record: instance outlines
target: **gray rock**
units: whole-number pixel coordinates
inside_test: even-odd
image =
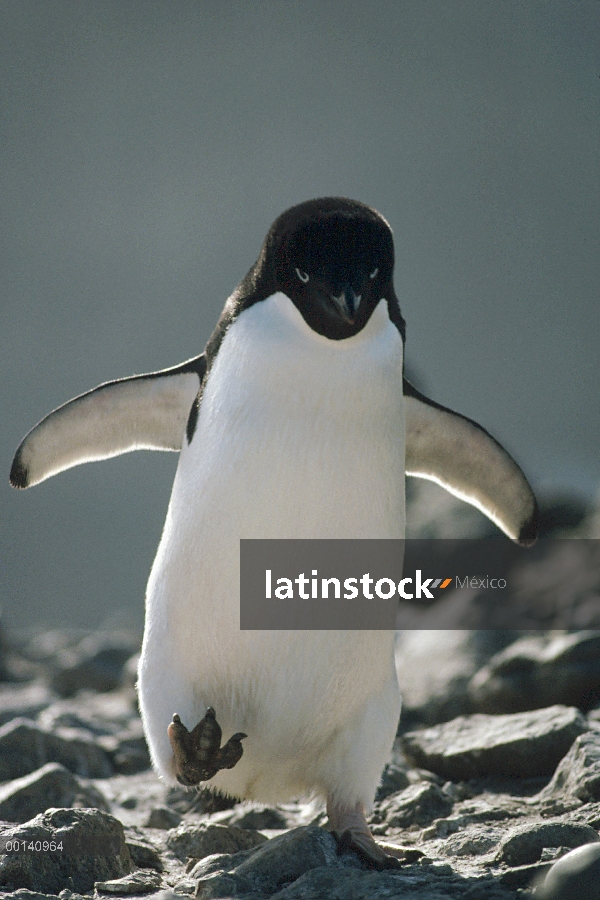
[[[152,900],[185,900],[186,896],[194,890],[195,885],[193,885],[190,891],[180,893],[175,890],[167,889],[154,894]]]
[[[164,868],[160,853],[154,845],[148,839],[141,829],[134,827],[125,827],[125,840],[133,863],[138,867],[144,869],[153,869],[158,872],[162,872]]]
[[[89,807],[104,810],[109,809],[105,799],[95,787],[83,783],[74,775],[58,763],[49,763],[38,770],[22,778],[14,780],[0,787],[0,819],[12,822],[26,822],[51,807]]]
[[[68,729],[59,729],[53,733],[43,729],[29,719],[18,718],[0,727],[0,781],[6,781],[24,776],[36,770],[48,762],[57,762],[74,773],[83,777],[102,778],[110,776],[113,770],[107,755],[95,742],[89,734],[80,730]]]
[[[99,881],[95,883],[95,888],[98,894],[119,895],[141,895],[155,892],[161,885],[161,876],[156,872],[152,870],[138,870],[122,878],[105,881]]]
[[[34,631],[25,642],[21,642],[20,651],[27,658],[34,661],[46,663],[51,662],[63,651],[78,644],[86,637],[90,635],[89,629],[43,629]]]
[[[145,822],[146,827],[164,830],[168,830],[176,827],[181,824],[182,818],[180,814],[173,810],[165,806],[157,806],[152,809]]]
[[[594,729],[577,737],[570,750],[559,764],[549,785],[539,793],[539,800],[555,797],[574,797],[586,803],[592,801],[600,801],[600,730]]]
[[[42,710],[53,700],[54,695],[44,683],[36,682],[22,686],[3,685],[0,694],[0,726],[19,716],[33,719]]]
[[[477,711],[473,705],[468,689],[472,678],[490,658],[514,639],[517,632],[498,630],[431,630],[408,630],[398,633],[396,644],[396,666],[403,702],[401,723],[404,730],[419,724],[435,724]]]
[[[93,890],[95,882],[122,877],[132,870],[132,862],[125,843],[123,827],[119,821],[104,812],[88,809],[51,809],[23,825],[14,827],[3,833],[3,847],[6,841],[33,842],[61,844],[63,849],[52,852],[4,852],[0,858],[0,885],[57,893],[65,888],[75,891],[86,892]]]
[[[231,817],[228,824],[235,825],[239,828],[257,830],[269,829],[271,830],[284,829],[288,826],[286,818],[277,808],[266,806],[256,806],[250,809],[242,809]]]
[[[269,900],[368,900],[513,900],[515,894],[501,885],[493,877],[487,876],[476,879],[466,879],[455,873],[449,865],[409,866],[397,872],[388,871],[378,872],[355,870],[330,866],[314,868],[270,896]]]
[[[82,690],[74,697],[56,700],[38,716],[37,723],[48,731],[61,726],[83,728],[97,736],[112,735],[130,728],[133,722],[139,721],[135,692],[130,689],[121,688],[110,692],[98,693],[92,690]]]
[[[399,793],[393,795],[381,804],[378,810],[378,814],[385,819],[390,827],[399,828],[407,828],[415,824],[423,827],[430,824],[436,819],[448,816],[452,810],[453,804],[452,800],[434,783],[424,782],[411,785]]]
[[[579,825],[562,821],[554,821],[522,825],[512,829],[500,843],[497,854],[497,862],[512,866],[521,866],[537,862],[541,859],[543,850],[547,848],[557,848],[561,847],[572,848],[600,840],[596,831],[588,825]]]
[[[591,631],[564,635],[549,640],[542,636],[525,638],[514,643],[493,657],[473,678],[469,686],[469,694],[474,708],[483,712],[508,713],[560,704],[576,706],[588,710],[600,697],[600,631]]]
[[[37,891],[31,891],[27,889],[20,889],[9,893],[0,892],[0,896],[1,900],[5,900],[5,898],[12,900],[60,900],[64,891],[60,895],[44,893],[41,893]],[[82,900],[81,895],[70,892],[68,900]]]
[[[542,886],[535,894],[542,900],[600,900],[600,844],[596,843],[577,848],[564,856],[553,865],[548,872]]]
[[[188,825],[184,824],[168,834],[166,841],[166,847],[183,862],[188,858],[200,859],[213,854],[232,854],[257,847],[268,839],[262,834],[233,826],[212,824]]]
[[[450,835],[444,845],[444,851],[448,857],[463,857],[484,856],[497,846],[502,837],[498,829],[491,829],[480,825],[476,827],[471,826],[468,830],[462,830],[455,834]]]
[[[341,867],[340,858],[337,854],[337,844],[332,835],[320,828],[308,826],[295,829],[268,841],[240,862],[222,857],[217,863],[224,868],[219,871],[208,872],[200,865],[192,870],[191,875],[198,878],[196,896],[207,900],[219,897],[238,897],[250,894],[254,896],[269,896],[291,882],[295,881],[311,869],[326,866]]]
[[[490,716],[482,714],[460,717],[450,722],[419,731],[409,732],[401,738],[406,755],[415,765],[428,769],[445,778],[458,781],[490,775],[532,777],[552,774],[558,763],[568,751],[578,735],[588,730],[588,723],[577,709],[557,705],[546,709],[511,715]]]
[[[87,714],[80,708],[78,703],[68,700],[62,700],[53,703],[41,711],[37,719],[37,724],[46,731],[52,731],[59,728],[68,728],[86,731],[97,737],[115,734],[115,727],[107,722],[98,719],[92,715]]]
[[[126,632],[93,633],[76,645],[63,650],[54,657],[55,670],[51,679],[51,686],[55,691],[63,696],[69,697],[81,690],[110,691],[121,686],[124,667],[133,654],[139,649],[139,636]]]
[[[127,661],[123,668],[121,678],[121,683],[123,686],[135,689],[138,677],[138,671],[140,656],[139,652],[132,655]]]
[[[141,720],[137,718],[131,720],[127,729],[112,735],[100,737],[98,742],[108,755],[115,771],[121,774],[134,774],[145,770],[151,767],[150,755],[143,731]]]
[[[381,782],[376,792],[375,801],[380,802],[392,794],[404,790],[410,783],[406,768],[393,763],[388,763],[385,768],[381,778]]]

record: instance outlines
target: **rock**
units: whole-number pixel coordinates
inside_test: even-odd
[[[101,793],[93,786],[84,784],[74,775],[58,763],[49,763],[38,770],[28,775],[10,782],[0,787],[0,819],[12,822],[25,822],[51,807],[91,807],[107,811],[107,803]]]
[[[97,740],[108,755],[115,771],[121,774],[132,774],[151,768],[150,755],[143,731],[141,719],[133,719],[127,729],[112,735],[104,736]]]
[[[240,862],[229,868],[215,872],[207,872],[206,867],[199,863],[190,874],[198,879],[196,896],[205,900],[209,898],[263,894],[269,896],[282,887],[294,881],[311,869],[323,866],[341,866],[336,842],[332,835],[320,828],[307,826],[295,829],[268,841]],[[228,862],[225,857],[215,862],[226,867]]]
[[[182,816],[175,811],[165,806],[159,806],[153,808],[146,820],[145,825],[146,827],[164,830],[168,830],[177,827],[182,821]]]
[[[42,852],[17,852],[3,853],[0,862],[0,885],[56,893],[67,887],[73,891],[88,892],[93,890],[95,882],[122,877],[132,870],[132,862],[125,843],[123,827],[115,818],[99,810],[83,809],[51,809],[26,823],[3,832],[3,847],[9,841],[48,844],[62,845],[62,850]]]
[[[152,900],[187,900],[187,895],[191,892],[180,893],[173,890],[167,889],[152,895]],[[193,891],[196,885],[193,885],[191,889]]]
[[[63,700],[55,702],[41,712],[37,719],[37,724],[46,731],[53,731],[59,728],[68,728],[86,731],[97,737],[111,735],[115,732],[114,726],[105,721],[100,721],[92,715],[86,714],[76,702]]]
[[[135,689],[137,683],[140,654],[139,652],[132,655],[127,661],[122,670],[121,683],[124,687]]]
[[[560,704],[576,706],[586,711],[600,699],[600,631],[591,631],[559,636],[549,641],[544,637],[527,637],[514,643],[493,657],[472,679],[468,689],[473,708],[483,712],[508,713]]]
[[[380,802],[390,795],[403,790],[410,784],[410,780],[406,771],[406,767],[402,767],[392,762],[387,764],[382,775],[381,782],[376,792],[375,801]]]
[[[136,895],[154,893],[161,885],[161,876],[153,870],[139,870],[121,878],[108,881],[96,882],[95,887],[98,894],[119,895]]]
[[[133,862],[137,867],[145,869],[153,869],[158,872],[162,872],[164,868],[160,854],[156,847],[150,841],[140,828],[130,827],[125,827],[125,840]]]
[[[561,847],[572,848],[600,840],[596,831],[588,825],[578,825],[562,821],[542,822],[518,826],[510,831],[501,842],[497,854],[497,862],[512,866],[521,866],[537,862],[541,859],[543,850],[547,848],[557,848]]]
[[[0,695],[0,726],[19,716],[32,719],[51,702],[54,696],[47,686],[39,681],[23,686],[12,686],[3,685]]]
[[[568,853],[555,863],[548,872],[542,887],[535,894],[542,900],[600,900],[600,844],[595,843],[580,847]]]
[[[40,726],[46,730],[53,730],[59,727],[81,728],[98,737],[110,736],[130,729],[140,723],[134,691],[127,689],[121,689],[103,693],[97,693],[91,690],[79,691],[76,697],[53,701],[50,706],[39,714],[37,721]]]
[[[450,722],[419,731],[409,732],[403,736],[402,741],[406,755],[413,764],[428,769],[445,778],[458,781],[490,775],[529,777],[551,775],[559,762],[568,751],[578,735],[588,730],[589,725],[577,709],[557,705],[546,709],[511,715],[494,716],[481,714],[460,717]]]
[[[74,894],[69,891],[67,896],[63,890],[60,895],[43,893],[36,891],[31,891],[27,889],[20,889],[9,893],[0,892],[0,898],[3,900],[10,898],[10,900],[62,900],[64,893],[65,897],[64,900],[83,900],[80,894]]]
[[[396,643],[396,667],[403,700],[401,723],[402,730],[422,724],[431,725],[450,720],[455,717],[477,711],[472,702],[468,688],[472,678],[490,658],[514,639],[516,632],[499,630],[431,630],[408,630],[398,633]]]
[[[497,846],[503,835],[498,828],[491,829],[481,825],[476,827],[472,826],[455,834],[450,835],[445,843],[444,850],[449,857],[461,857],[484,856]]]
[[[229,820],[228,824],[236,826],[243,829],[250,829],[258,831],[265,829],[273,830],[284,829],[288,826],[286,818],[280,811],[273,807],[263,806],[257,806],[250,809],[242,809],[239,814],[234,814]]]
[[[401,792],[390,797],[379,806],[378,814],[385,819],[390,827],[397,828],[407,828],[415,824],[423,827],[430,824],[436,819],[448,816],[452,810],[453,802],[436,784],[426,782],[411,785]]]
[[[600,730],[594,729],[578,737],[569,751],[559,764],[552,779],[546,788],[539,793],[539,800],[555,797],[574,797],[584,802],[600,801]]]
[[[573,631],[600,628],[600,541],[582,539],[544,541],[510,573],[510,605],[512,621],[518,620],[520,629],[567,629]],[[500,615],[488,617],[487,627],[497,627],[502,616],[502,604],[496,604]]]
[[[167,846],[181,861],[189,858],[200,859],[216,853],[232,854],[259,846],[267,840],[264,835],[237,827],[213,824],[187,825],[183,824],[169,834],[166,841]]]
[[[540,510],[539,521],[539,538],[558,534],[578,528],[590,514],[590,507],[579,498],[572,495],[559,493],[542,497],[539,503]]]
[[[24,776],[36,770],[48,762],[58,762],[70,771],[83,777],[104,778],[112,774],[112,767],[107,755],[85,731],[70,729],[59,729],[53,733],[40,728],[36,723],[24,718],[18,718],[0,727],[0,781],[5,781]]]
[[[181,813],[212,814],[233,809],[237,803],[236,799],[209,788],[202,788],[198,790],[190,790],[176,785],[168,789],[167,802],[170,807]]]
[[[168,889],[152,895],[152,900],[187,900],[187,895],[191,892],[180,893],[173,890]],[[193,892],[195,885],[191,889]]]
[[[27,658],[36,662],[51,663],[65,650],[74,646],[90,635],[89,629],[64,629],[46,629],[36,630],[20,648],[22,654]]]
[[[88,689],[99,691],[110,691],[121,686],[124,667],[133,654],[139,649],[139,636],[126,632],[110,632],[89,635],[74,647],[68,647],[55,656],[55,669],[51,681],[52,688],[63,696],[69,697],[81,690]]]
[[[437,865],[424,868],[414,866],[398,872],[380,872],[354,871],[342,868],[322,867],[311,870],[292,883],[271,895],[270,900],[341,900],[512,900],[514,893],[505,889],[492,878],[483,878],[474,883],[455,875],[448,866]]]

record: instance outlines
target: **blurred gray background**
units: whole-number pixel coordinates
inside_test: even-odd
[[[293,203],[321,195],[345,195],[371,204],[384,214],[394,228],[397,252],[396,287],[408,325],[407,360],[422,387],[431,397],[481,422],[513,453],[539,492],[562,488],[591,500],[600,483],[599,434],[598,171],[599,5],[595,0],[528,2],[509,0],[345,0],[341,3],[306,0],[196,0],[113,0],[5,0],[0,6],[0,61],[3,98],[2,149],[1,441],[0,594],[6,625],[142,625],[145,582],[159,537],[177,460],[174,454],[139,453],[69,471],[29,491],[17,492],[7,486],[11,458],[20,438],[50,409],[105,380],[173,365],[202,351],[225,299],[252,263],[272,219]]]

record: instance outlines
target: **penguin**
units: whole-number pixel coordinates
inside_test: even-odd
[[[405,529],[405,474],[432,480],[485,513],[510,539],[526,546],[536,541],[538,514],[535,497],[520,467],[479,424],[428,399],[404,378],[405,322],[393,287],[394,247],[391,227],[379,212],[359,202],[343,198],[320,198],[290,208],[273,222],[255,263],[227,301],[203,353],[173,368],[105,383],[54,410],[26,435],[15,455],[9,480],[24,489],[72,466],[137,449],[171,450],[181,452],[165,524],[147,587],[145,625],[138,680],[140,708],[154,768],[166,783],[205,783],[229,795],[271,804],[314,795],[326,801],[328,828],[376,869],[398,864],[398,852],[375,842],[366,820],[396,733],[401,703],[394,662],[394,633],[386,631],[241,631],[239,625],[239,542],[241,538],[403,538]]]

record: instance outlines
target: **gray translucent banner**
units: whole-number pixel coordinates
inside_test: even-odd
[[[518,630],[558,628],[600,628],[600,541],[588,539],[575,540],[543,539],[534,548],[524,549],[504,538],[467,540],[240,540],[240,629],[245,630],[349,630],[475,628],[506,628]]]

